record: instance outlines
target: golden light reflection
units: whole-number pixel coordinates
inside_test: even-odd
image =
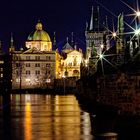
[[[91,125],[89,113],[85,112],[83,112],[83,117],[82,115],[83,123],[83,134],[86,135],[90,135],[91,131]]]
[[[73,96],[56,96],[55,101],[55,107],[54,124],[54,133],[60,137],[58,138],[67,138],[71,139],[72,136],[73,138],[74,139],[80,139],[81,130],[80,126],[81,122],[80,113],[80,109],[78,105],[78,103]]]
[[[12,98],[12,111],[13,115],[12,122],[11,126],[15,129],[15,135],[13,135],[19,139],[28,140],[79,140],[83,139],[86,140],[90,140],[92,139],[90,119],[89,114],[81,110],[75,96],[71,95],[60,96],[48,95],[36,95],[24,94],[26,95],[22,95],[21,101],[17,104],[16,105],[16,100],[20,96],[13,95]],[[16,106],[20,106],[20,110],[18,109],[17,111]],[[0,103],[1,101],[1,96],[0,98]]]
[[[24,131],[25,135],[24,133],[25,139],[26,140],[31,140],[32,136],[31,138],[32,134],[31,123],[31,103],[30,102],[26,102],[25,107],[25,114],[24,127]]]

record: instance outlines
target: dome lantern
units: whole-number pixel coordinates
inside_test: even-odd
[[[36,30],[42,30],[42,23],[38,22],[36,25]]]
[[[43,27],[41,22],[39,20],[38,23],[36,25],[36,30],[35,31],[30,33],[27,40],[30,41],[28,40],[37,41],[44,41],[51,42],[51,41],[50,37],[48,33],[42,29]]]

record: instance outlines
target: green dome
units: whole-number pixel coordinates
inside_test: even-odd
[[[36,26],[36,31],[33,32],[29,35],[27,40],[34,41],[44,41],[51,42],[51,40],[47,32],[42,29],[42,25],[39,21]]]

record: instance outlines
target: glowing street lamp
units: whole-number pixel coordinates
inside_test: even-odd
[[[135,35],[139,35],[140,33],[140,28],[135,30]]]
[[[105,48],[104,47],[103,43],[102,45],[101,43],[101,49]]]
[[[99,57],[101,60],[103,58],[103,54],[100,54]]]
[[[116,32],[113,32],[112,35],[114,38],[117,36]]]
[[[137,18],[138,17],[140,16],[140,11],[137,11],[136,14]]]

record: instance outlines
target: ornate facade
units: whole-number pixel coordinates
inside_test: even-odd
[[[64,55],[62,58],[61,63],[61,73],[62,77],[80,77],[80,67],[83,60],[83,55],[81,49],[79,49],[79,52],[76,47],[76,45],[74,49],[68,42],[68,39],[67,42],[64,46],[62,51]]]
[[[27,50],[25,50],[15,51],[13,43],[13,39],[11,39],[11,45],[10,52],[12,55],[12,88],[14,89],[18,89],[37,88],[44,88],[49,87],[49,88],[53,87],[54,81],[54,79],[58,78],[59,72],[60,56],[58,52],[52,50],[52,43],[50,38],[47,32],[44,31],[41,23],[39,21],[36,26],[36,30],[28,36],[28,38],[25,44],[26,44],[26,46]]]

